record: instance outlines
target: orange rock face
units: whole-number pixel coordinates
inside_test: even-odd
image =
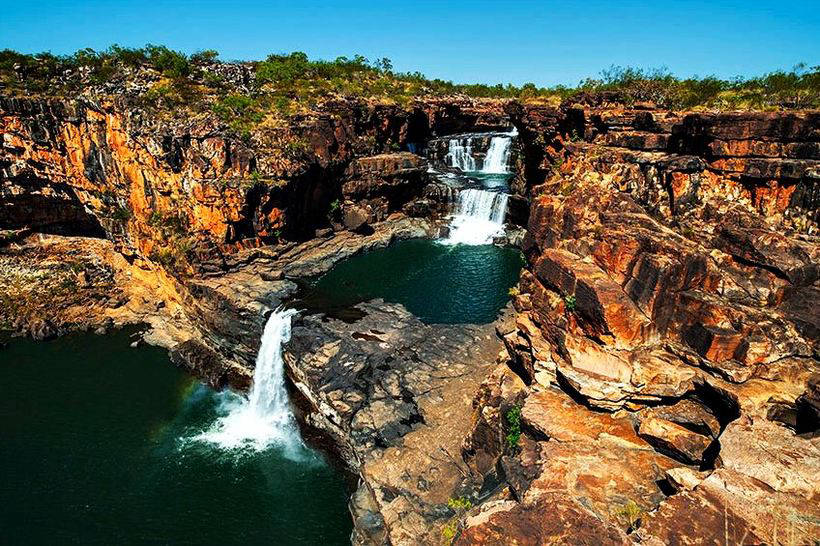
[[[580,501],[586,514],[644,544],[773,543],[790,533],[792,543],[809,543],[818,536],[816,436],[820,422],[815,400],[820,312],[811,302],[820,301],[817,177],[820,172],[820,115],[816,112],[779,113],[693,114],[610,108],[569,107],[554,109],[513,105],[507,108],[521,135],[525,177],[531,185],[531,212],[524,248],[528,263],[514,299],[517,329],[503,335],[512,370],[517,370],[529,388],[521,396],[522,447],[518,453],[497,452],[512,492],[473,510],[462,523],[462,542],[496,541],[505,532],[510,543],[527,543],[527,524],[542,532],[535,522]],[[584,542],[590,523],[576,519],[576,534],[548,535],[541,543]],[[599,544],[619,540],[598,527]]]

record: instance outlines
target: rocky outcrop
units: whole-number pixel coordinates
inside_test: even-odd
[[[384,154],[356,159],[349,166],[345,173],[341,190],[344,201],[341,207],[341,216],[346,227],[355,230],[360,229],[365,225],[384,220],[390,213],[400,211],[406,204],[410,210],[419,210],[410,203],[420,197],[426,180],[427,163],[422,157],[408,152]]]
[[[288,372],[306,408],[306,422],[326,435],[362,481],[351,501],[357,543],[669,543],[812,541],[818,534],[818,348],[818,151],[818,113],[682,113],[602,105],[568,104],[558,108],[465,99],[425,100],[404,107],[335,98],[316,111],[240,137],[205,113],[187,120],[159,120],[120,100],[49,101],[2,98],[0,102],[0,229],[0,271],[3,325],[38,337],[138,321],[149,323],[146,340],[171,348],[173,360],[218,387],[248,388],[266,312],[297,296],[300,280],[326,271],[340,260],[399,238],[430,236],[436,229],[430,220],[447,200],[446,188],[426,180],[426,161],[416,154],[433,137],[516,126],[520,140],[513,191],[530,199],[524,244],[527,264],[513,297],[514,313],[493,327],[424,325],[400,307],[375,301],[359,305],[341,319],[315,313],[298,316],[285,354]]]
[[[817,220],[818,116],[816,112],[719,114],[679,113],[566,105],[560,109],[514,105],[507,107],[522,139],[522,171],[530,188],[532,203],[524,249],[528,262],[515,297],[516,328],[503,334],[510,365],[527,386],[513,398],[477,396],[476,427],[465,443],[465,456],[486,470],[494,460],[505,469],[509,493],[472,509],[463,520],[457,543],[499,540],[526,544],[584,540],[594,528],[595,543],[774,543],[788,535],[791,543],[808,543],[817,536],[820,513],[816,509],[817,423],[810,403],[818,370],[818,313],[798,302],[817,300],[820,256]],[[508,431],[515,416],[505,417],[510,408],[520,408],[521,440],[514,445],[495,445],[475,456],[476,435],[486,436],[487,415],[497,415],[495,426]],[[555,519],[557,513],[574,531],[537,522]],[[482,389],[496,384],[492,376]]]
[[[492,326],[448,325],[425,325],[399,305],[377,301],[355,306],[355,319],[345,321],[321,315],[300,316],[294,320],[291,340],[285,347],[285,361],[296,388],[314,409],[307,417],[308,423],[332,437],[347,464],[362,477],[352,505],[355,522],[354,543],[388,543],[398,545],[440,542],[442,529],[456,516],[451,500],[475,494],[482,485],[459,458],[460,440],[469,430],[470,398],[491,367],[501,346]]]

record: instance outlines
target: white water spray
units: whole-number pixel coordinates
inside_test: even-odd
[[[493,192],[475,189],[467,189],[459,191],[455,213],[450,224],[450,232],[448,238],[442,241],[446,244],[458,244],[479,245],[492,243],[494,237],[503,235],[508,196],[504,193]]]
[[[509,172],[508,164],[512,139],[511,136],[495,136],[491,138],[490,144],[485,157],[481,172],[491,174],[505,174]]]
[[[214,444],[224,449],[248,449],[259,451],[275,446],[281,448],[286,456],[294,459],[301,458],[305,451],[305,446],[301,439],[296,421],[290,407],[285,381],[282,345],[291,338],[291,319],[297,310],[290,309],[286,310],[281,309],[272,313],[265,326],[256,362],[252,389],[247,399],[225,392],[221,407],[223,415],[207,430],[194,439]]]

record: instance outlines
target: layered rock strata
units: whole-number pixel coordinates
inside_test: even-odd
[[[515,297],[516,328],[503,335],[510,367],[490,378],[476,400],[475,427],[463,446],[465,459],[486,473],[502,467],[509,490],[470,511],[455,542],[536,544],[569,542],[673,544],[810,542],[818,537],[818,423],[814,394],[819,371],[817,310],[820,251],[817,234],[820,121],[817,113],[686,114],[616,108],[529,108],[513,104],[508,108],[521,135],[526,179],[532,184],[529,228],[524,247],[528,262]],[[516,446],[483,442],[488,429],[509,430],[509,409],[520,408],[521,440]],[[526,386],[514,392],[497,388],[497,376],[514,371]]]
[[[152,326],[145,339],[170,348],[173,359],[217,387],[247,388],[266,313],[297,294],[299,280],[326,271],[338,260],[397,239],[435,234],[434,218],[446,196],[425,178],[426,162],[416,155],[391,149],[420,150],[435,135],[518,128],[520,143],[513,190],[530,200],[526,257],[511,316],[489,327],[424,325],[399,307],[376,301],[359,306],[351,323],[320,315],[300,315],[285,356],[289,375],[307,406],[306,422],[325,433],[362,480],[351,501],[357,543],[587,543],[602,544],[811,543],[818,535],[818,441],[820,366],[818,362],[818,225],[819,113],[677,113],[613,105],[548,107],[455,100],[424,100],[407,108],[343,100],[328,102],[325,113],[293,117],[288,124],[238,139],[209,117],[167,123],[117,101],[36,101],[0,98],[0,229],[0,269],[3,325],[43,338],[73,329],[96,329],[139,320]]]

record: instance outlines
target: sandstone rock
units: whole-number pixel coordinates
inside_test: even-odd
[[[689,467],[677,467],[666,470],[666,477],[671,486],[675,488],[678,492],[686,490],[692,490],[704,480],[709,473],[696,471]]]
[[[464,528],[453,543],[458,545],[503,544],[526,546],[569,543],[576,544],[616,545],[629,544],[627,536],[619,529],[602,521],[587,511],[581,504],[567,500],[558,494],[553,494],[545,497],[535,504],[520,504],[507,502],[497,503],[467,520]]]
[[[762,418],[744,416],[728,425],[720,437],[721,449],[720,454],[724,467],[752,477],[777,492],[790,493],[808,499],[816,498],[820,492],[820,483],[815,479],[820,473],[820,448],[815,440],[805,439],[795,435],[793,431]]]
[[[818,516],[817,503],[808,503],[796,497],[774,492],[760,482],[734,470],[718,469],[692,489],[674,495],[661,504],[657,511],[647,516],[636,534],[641,542],[665,544],[686,542],[690,544],[761,543],[773,544],[787,541],[798,544],[809,543],[816,537]]]
[[[399,305],[375,301],[355,306],[361,315],[352,322],[314,315],[295,317],[290,341],[286,346],[284,356],[289,377],[311,405],[310,422],[334,440],[348,464],[359,471],[367,488],[373,493],[374,509],[383,516],[386,535],[392,544],[436,543],[451,514],[447,501],[478,490],[482,484],[459,455],[470,428],[471,399],[492,368],[501,345],[492,326],[425,325]],[[514,376],[500,377],[499,394],[517,389]],[[473,464],[486,466],[485,456],[479,453]],[[478,418],[493,422],[497,417],[486,414]],[[483,438],[483,432],[477,431],[474,438]]]
[[[491,471],[504,450],[505,442],[503,435],[503,415],[525,393],[525,385],[518,376],[509,369],[505,362],[495,368],[481,384],[472,402],[473,412],[470,432],[463,442],[461,450],[464,459],[477,474],[484,475]]]
[[[344,227],[352,231],[360,231],[366,228],[368,223],[369,215],[368,211],[363,207],[355,205],[345,205],[343,216]]]
[[[712,439],[689,430],[684,427],[670,421],[654,417],[649,417],[641,422],[638,433],[642,437],[660,449],[669,452],[674,456],[689,464],[698,464],[703,461],[705,452],[711,444]]]
[[[708,409],[703,405],[691,399],[686,399],[669,406],[660,406],[651,408],[645,411],[645,415],[653,418],[657,418],[675,423],[712,438],[717,438],[720,433],[721,429],[720,423],[712,411]]]

